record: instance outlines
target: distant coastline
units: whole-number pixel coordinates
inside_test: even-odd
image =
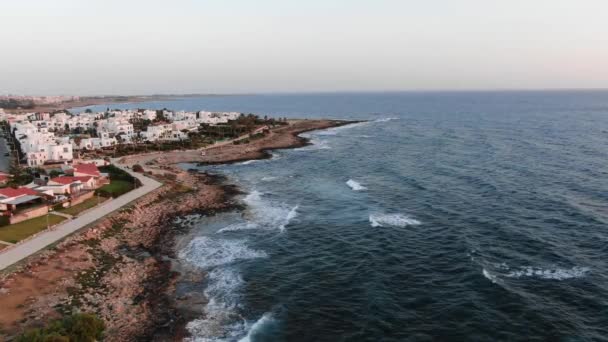
[[[31,108],[4,109],[5,112],[15,114],[37,112],[50,112],[68,110],[75,108],[85,107],[99,105],[106,105],[130,103],[137,103],[153,101],[171,101],[181,98],[204,97],[233,96],[238,94],[156,94],[152,95],[144,95],[122,96],[115,95],[93,96],[81,97],[77,100],[69,100],[61,103],[45,104],[37,104]]]

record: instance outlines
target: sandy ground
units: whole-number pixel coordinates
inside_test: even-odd
[[[242,145],[227,143],[206,148],[203,156],[200,150],[157,153],[123,157],[120,162],[130,165],[138,163],[144,165],[147,173],[164,182],[162,187],[143,197],[128,208],[108,216],[92,226],[66,239],[54,247],[44,251],[11,271],[0,275],[0,342],[30,327],[40,326],[55,317],[60,317],[63,309],[97,313],[107,324],[106,341],[159,340],[175,339],[180,334],[179,327],[184,321],[171,299],[172,285],[177,276],[171,272],[174,237],[182,231],[172,223],[173,217],[196,213],[210,214],[235,207],[232,199],[238,191],[210,176],[186,172],[173,165],[182,162],[219,163],[267,157],[267,149],[287,148],[307,145],[307,140],[296,136],[301,132],[343,125],[347,122],[324,120],[296,120],[285,126],[276,129],[264,137]],[[163,327],[160,333],[158,327]]]

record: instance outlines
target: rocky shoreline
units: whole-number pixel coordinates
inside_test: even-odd
[[[113,341],[179,340],[187,336],[186,323],[201,314],[200,308],[204,306],[206,298],[180,297],[176,290],[178,282],[201,282],[205,275],[195,270],[185,270],[176,259],[175,242],[177,237],[188,233],[187,225],[176,223],[175,218],[195,214],[208,215],[240,208],[234,197],[241,193],[235,186],[227,184],[225,177],[183,170],[173,165],[184,162],[207,163],[238,161],[265,158],[270,150],[306,146],[310,141],[297,135],[307,131],[345,125],[353,122],[323,120],[302,120],[295,124],[272,131],[270,135],[251,144],[228,146],[208,150],[203,157],[199,151],[177,151],[153,156],[132,156],[124,158],[125,164],[143,163],[149,175],[164,182],[163,186],[118,212],[111,214],[90,228],[70,237],[30,261],[20,269],[0,277],[0,298],[6,305],[0,314],[0,339],[8,339],[27,328],[39,326],[66,313],[74,311],[95,313],[106,322],[106,340]]]

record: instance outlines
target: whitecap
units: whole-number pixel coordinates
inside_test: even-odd
[[[386,122],[394,120],[398,120],[400,118],[392,117],[389,117],[385,118],[381,118],[374,120],[374,122],[378,122],[378,123],[382,122]]]
[[[372,227],[381,227],[388,226],[403,227],[416,225],[420,225],[421,222],[406,215],[400,214],[372,214],[369,216],[369,220]]]
[[[257,229],[258,225],[252,222],[245,222],[243,223],[237,223],[229,225],[217,231],[219,233],[232,232],[237,231],[248,230]]]
[[[247,222],[245,225],[241,225],[238,229],[254,229],[258,228],[263,229],[279,229],[280,231],[284,231],[286,227],[297,215],[298,205],[292,206],[285,203],[277,202],[266,199],[261,192],[254,190],[249,193],[243,200],[248,209]],[[233,230],[235,228],[229,228]]]
[[[257,321],[249,328],[247,335],[239,340],[239,342],[250,342],[255,335],[260,333],[267,325],[274,323],[274,319],[270,313],[266,313]]]
[[[254,160],[248,160],[240,163],[240,165],[249,165],[258,161],[259,160],[252,159]]]
[[[357,191],[361,191],[366,190],[368,189],[364,186],[363,186],[358,182],[352,179],[349,179],[346,183],[352,190]]]
[[[291,220],[297,216],[297,211],[299,207],[298,204],[291,209],[285,218],[284,222],[280,225],[279,229],[283,232],[285,229],[286,225],[288,225],[291,221]]]
[[[524,278],[531,277],[543,279],[558,280],[564,280],[576,278],[581,278],[587,275],[591,270],[587,267],[582,267],[576,266],[570,269],[564,268],[545,269],[536,267],[528,266],[524,266],[526,267],[521,267],[517,270],[509,272],[504,276],[511,278]]]
[[[193,239],[186,248],[179,252],[179,257],[201,268],[208,268],[232,263],[236,261],[266,257],[268,255],[263,251],[253,250],[246,246],[244,240],[231,240],[201,236]]]
[[[209,272],[207,277],[208,285],[204,292],[205,296],[209,299],[204,311],[204,317],[190,322],[185,326],[192,337],[184,339],[186,341],[235,341],[247,331],[247,326],[238,312],[241,300],[239,293],[239,289],[243,286],[243,279],[237,271],[231,268],[216,268]]]
[[[274,176],[265,176],[267,177],[263,177],[261,180],[265,182],[272,181],[278,179],[278,177]]]
[[[314,138],[310,140],[311,145],[306,146],[302,148],[297,149],[297,150],[304,151],[325,150],[331,149],[331,145],[330,147],[328,140],[322,140],[314,139]]]
[[[497,283],[497,279],[496,275],[495,275],[491,273],[487,270],[484,267],[482,270],[482,274],[493,283]]]

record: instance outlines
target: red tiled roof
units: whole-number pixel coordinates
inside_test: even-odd
[[[0,196],[6,197],[9,198],[21,196],[26,195],[37,195],[39,194],[35,191],[31,189],[23,187],[17,189],[11,188],[6,188],[0,189]]]
[[[90,175],[99,177],[101,175],[100,174],[99,170],[95,164],[79,164],[73,166],[74,172],[76,172]]]
[[[77,181],[86,182],[87,182],[93,177],[89,176],[81,177],[59,176],[61,177],[56,177],[51,179],[50,181],[65,185],[71,184]]]

